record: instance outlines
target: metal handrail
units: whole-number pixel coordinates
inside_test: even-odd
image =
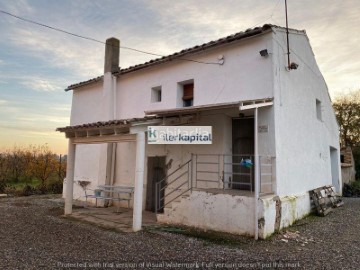
[[[185,193],[192,189],[192,185],[190,182],[191,172],[190,170],[192,159],[190,159],[174,171],[155,184],[155,192],[156,196],[155,205],[155,213],[157,213],[161,210],[167,205],[184,194]],[[175,188],[170,192],[167,194],[164,194],[164,196],[160,196],[163,191],[165,193],[166,189],[167,188],[174,183],[183,179],[182,177],[187,174],[187,180],[182,183]],[[185,186],[183,185],[188,184],[188,186],[186,190],[174,198],[173,198],[167,202],[165,202],[165,200],[168,196],[176,191],[178,191],[180,187]],[[167,180],[176,173],[181,170],[186,167],[186,171],[182,173],[173,180],[167,183]],[[162,200],[164,202],[162,206],[161,204]]]
[[[233,158],[239,158],[250,159],[254,162],[255,155],[251,154],[194,154],[194,158],[195,162],[194,167],[194,186],[197,188],[210,188],[208,187],[199,187],[197,184],[203,182],[214,183],[218,182],[218,188],[227,189],[232,189],[236,187],[245,186],[250,187],[250,191],[254,193],[252,179],[254,171],[251,168],[249,172],[243,171],[234,171],[233,168],[235,167],[240,169],[241,164],[238,162],[234,162]],[[276,157],[270,156],[260,156],[259,169],[260,167],[260,194],[265,194],[267,193],[262,191],[262,187],[268,186],[271,188],[271,192],[274,192],[274,181],[275,177],[273,167],[273,159]],[[243,177],[250,177],[250,182],[246,181],[239,181],[239,179],[234,183],[234,176]],[[214,174],[218,174],[217,180],[203,179],[206,178],[205,174],[212,178]],[[269,158],[268,164],[262,161],[262,158]],[[270,178],[266,182],[262,182],[264,177]],[[204,169],[204,165],[212,166],[210,167],[212,168]],[[262,170],[268,168],[268,173]],[[216,156],[218,160],[215,160]]]
[[[175,200],[189,191],[191,192],[193,188],[200,189],[207,189],[211,185],[218,183],[216,189],[233,189],[242,186],[248,186],[251,193],[254,192],[252,179],[253,175],[253,169],[249,168],[249,172],[233,171],[234,166],[240,166],[239,162],[230,161],[228,158],[239,157],[248,158],[254,161],[254,155],[238,154],[192,154],[191,159],[186,162],[174,171],[155,184],[156,193],[155,210],[156,213]],[[275,156],[259,156],[259,174],[260,186],[259,193],[262,195],[274,193],[276,180],[274,165]],[[234,180],[234,175],[241,176],[246,176],[250,178],[249,181],[238,181],[241,179]],[[181,183],[178,186],[165,195],[165,193],[168,187],[177,182]],[[180,194],[170,200],[166,201],[164,200],[176,191],[180,191]],[[168,179],[184,168],[186,169],[167,184]],[[200,167],[204,165],[208,165],[212,167],[207,170]],[[201,177],[201,174],[208,174],[209,179],[201,179],[203,178],[207,178],[207,176]],[[197,186],[202,182],[206,186],[201,187]],[[184,186],[188,184],[187,188],[179,189]],[[266,157],[265,163],[261,160]],[[200,157],[208,157],[205,160]],[[218,174],[218,177],[214,177],[214,174]],[[233,177],[226,177],[230,175]],[[216,161],[213,160],[217,157]],[[267,169],[263,171],[266,167]]]

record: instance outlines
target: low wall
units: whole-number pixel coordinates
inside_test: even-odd
[[[182,198],[180,202],[175,202],[172,209],[165,209],[164,214],[158,216],[158,221],[162,223],[191,226],[207,230],[221,231],[236,234],[254,235],[254,197],[236,196],[225,194],[214,194],[203,191],[193,191],[188,197]]]
[[[211,230],[236,234],[254,236],[255,227],[254,224],[254,198],[252,197],[224,194],[215,194],[204,191],[193,191],[188,197],[184,197],[178,202],[173,202],[172,208],[165,209],[164,214],[158,214],[158,222],[167,224],[191,226],[206,230]],[[273,196],[262,197],[259,201],[258,209],[259,225],[259,238],[265,239],[276,231],[291,225],[297,220],[302,218],[311,212],[309,193],[307,193],[283,197]]]
[[[292,225],[295,221],[300,219],[304,217],[310,213],[311,209],[309,193],[306,193],[282,197],[274,196],[270,196],[264,197],[260,199],[261,203],[259,205],[259,238],[265,239],[276,231],[287,227]]]

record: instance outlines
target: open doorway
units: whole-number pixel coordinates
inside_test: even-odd
[[[160,181],[164,179],[166,174],[165,170],[166,158],[165,156],[158,156],[154,157],[148,157],[147,170],[147,182],[146,197],[146,201],[145,210],[155,212],[156,200],[156,184]],[[160,196],[163,197],[165,192],[163,189],[160,193]],[[157,207],[163,208],[163,204]],[[164,204],[164,200],[159,203]],[[163,188],[163,185],[162,187],[159,188]],[[162,184],[165,185],[165,183]]]
[[[340,192],[339,173],[339,154],[337,149],[333,147],[330,146],[330,156],[331,168],[332,184],[335,188],[336,192]]]
[[[232,152],[233,156],[232,161],[232,181],[230,185],[232,189],[236,189],[254,191],[254,124],[254,120],[253,116],[248,118],[234,118],[232,121]]]

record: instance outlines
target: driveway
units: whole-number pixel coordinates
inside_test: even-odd
[[[358,269],[360,260],[360,198],[345,199],[345,205],[325,217],[310,216],[287,230],[275,235],[269,239],[256,241],[250,238],[209,232],[205,233],[181,228],[154,226],[137,233],[124,233],[103,228],[62,216],[62,203],[58,196],[33,196],[17,198],[0,198],[0,269],[193,269],[301,269]]]

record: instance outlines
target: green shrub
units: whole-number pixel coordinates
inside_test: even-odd
[[[344,184],[343,189],[343,196],[346,197],[360,197],[360,181],[356,181],[350,184]]]
[[[59,194],[61,194],[63,190],[63,181],[59,180],[51,180],[53,181],[49,181],[46,186],[46,193]]]

